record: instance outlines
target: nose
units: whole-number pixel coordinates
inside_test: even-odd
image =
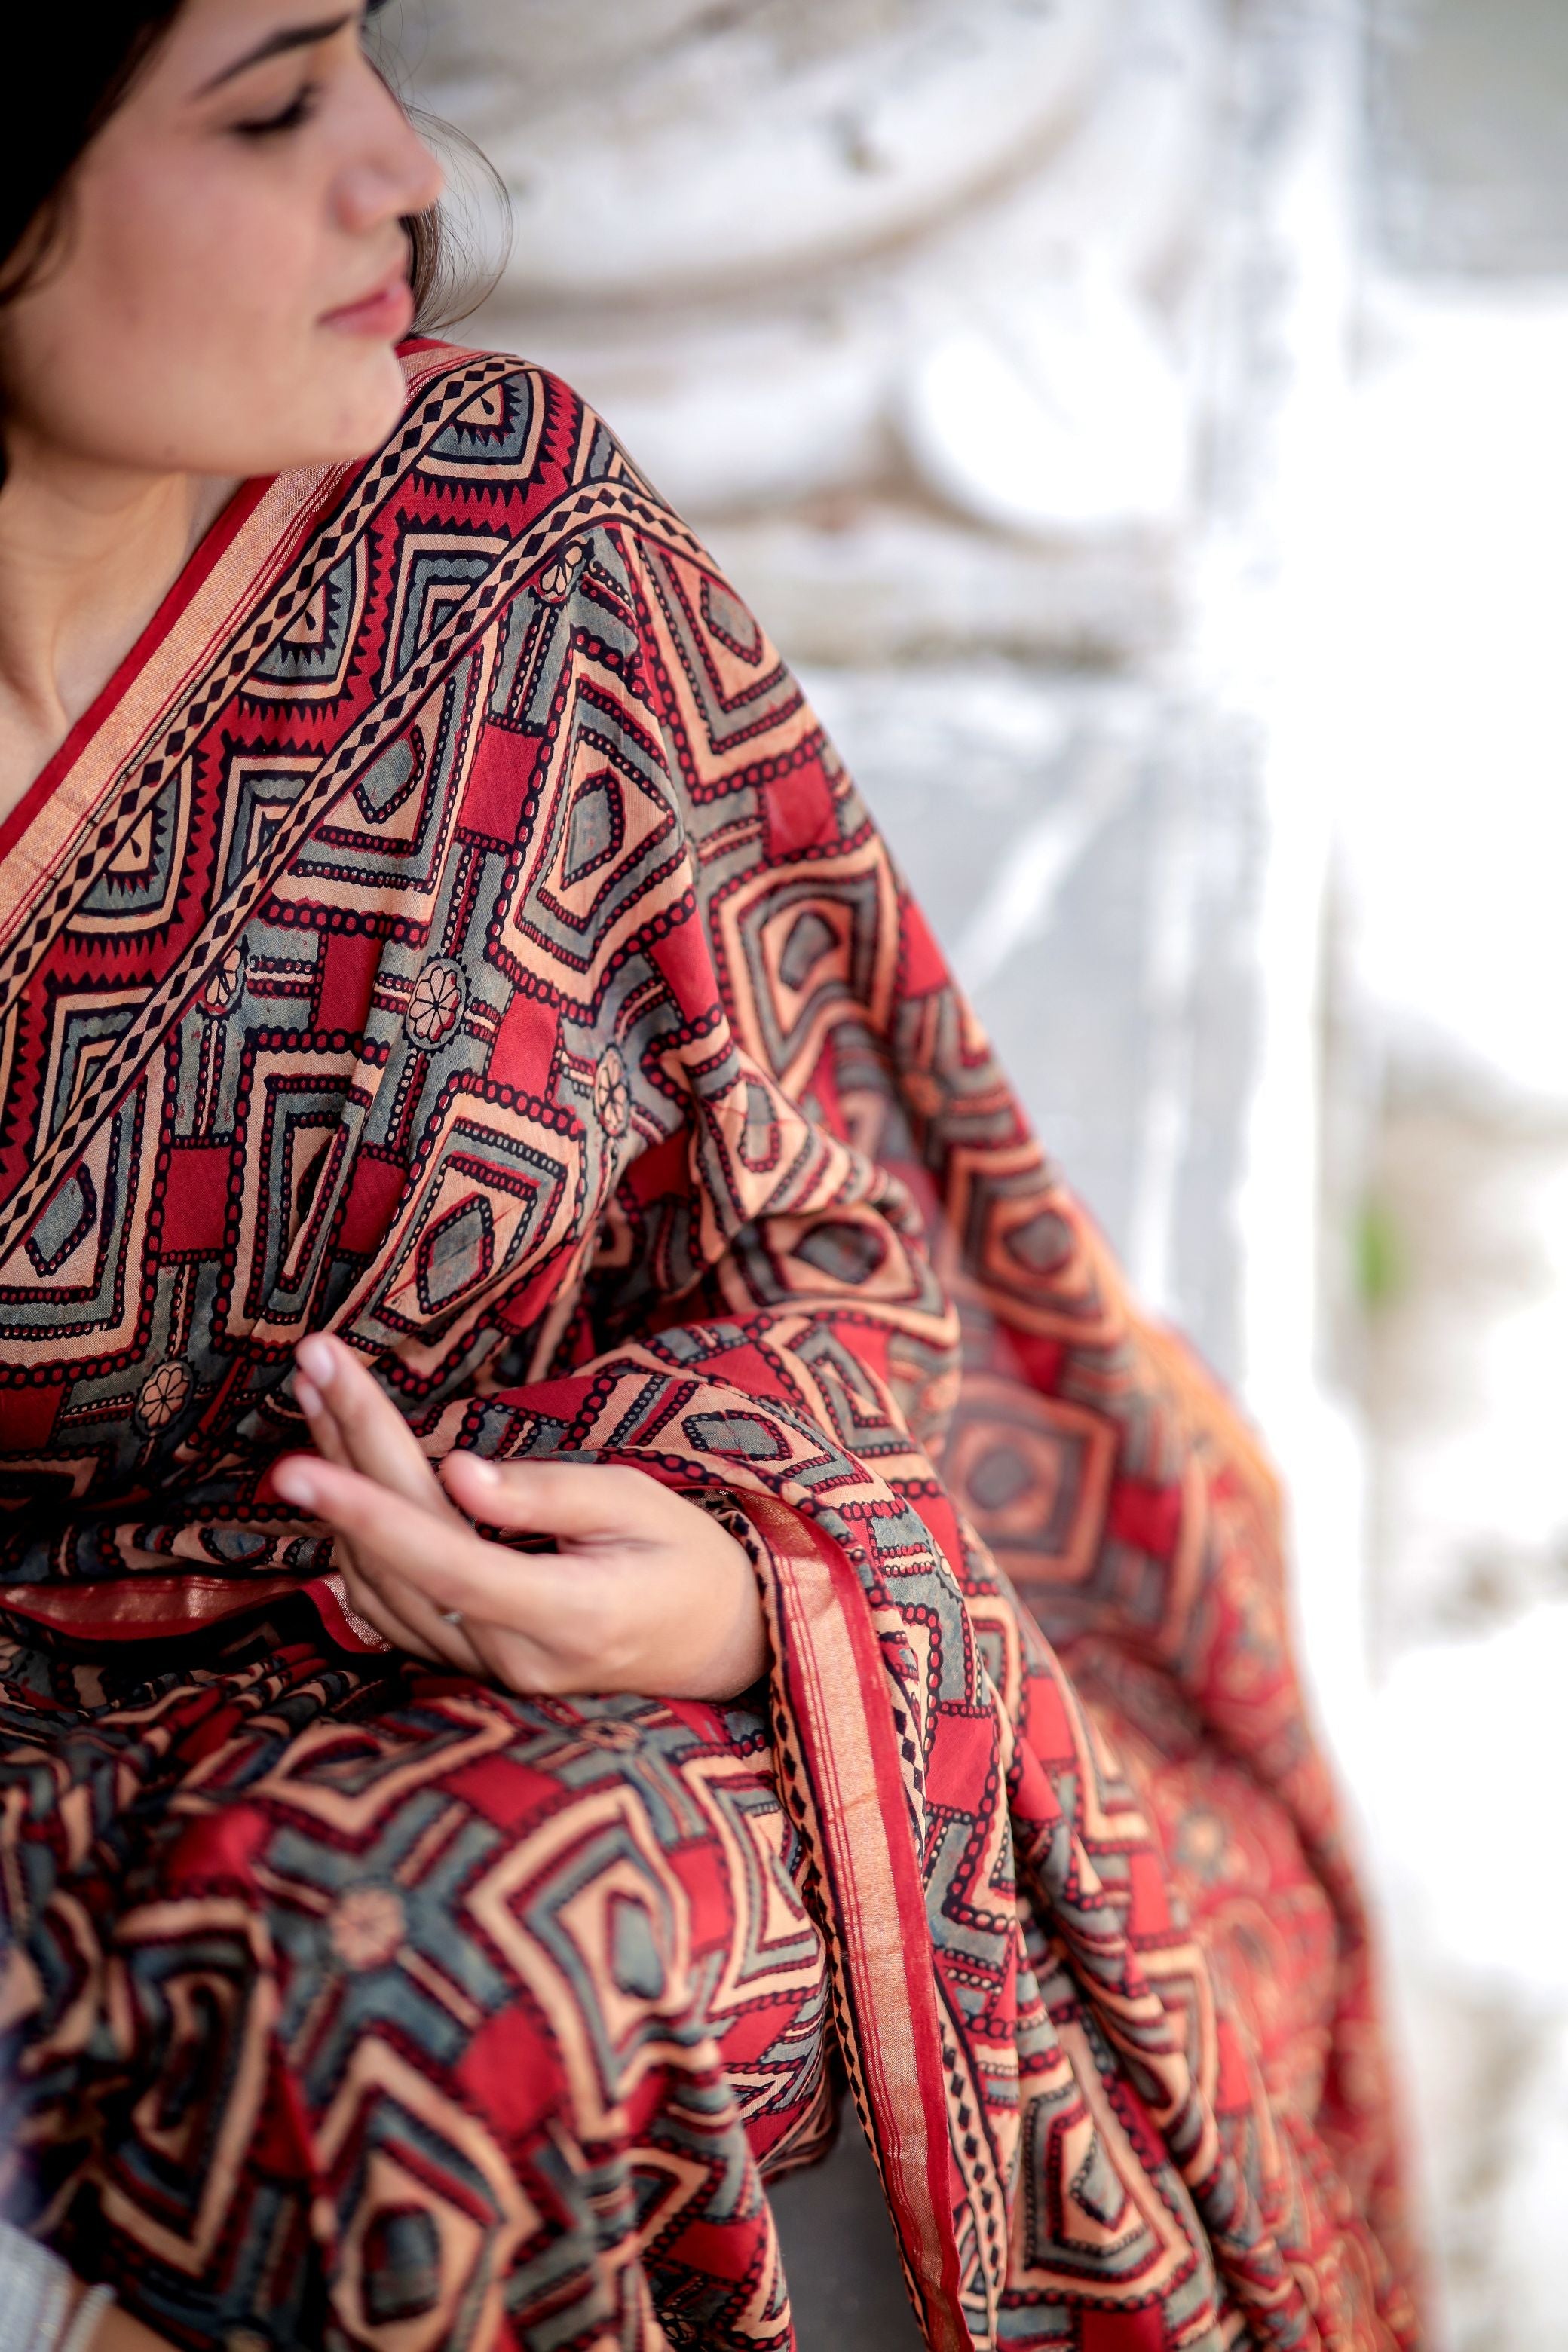
[[[425,212],[438,201],[446,182],[441,163],[414,128],[395,96],[367,66],[367,75],[373,86],[367,96],[365,132],[359,152],[340,173],[337,188],[338,211],[342,226],[357,234],[380,227],[389,221]]]

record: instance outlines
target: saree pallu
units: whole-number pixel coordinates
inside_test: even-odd
[[[5,1623],[0,1778],[7,2202],[176,2341],[387,2347],[787,2346],[792,2326],[762,2179],[824,2146],[837,2065],[877,2157],[916,2310],[937,2351],[1205,2352],[1234,2345],[1378,2352],[1420,2341],[1365,1924],[1291,1661],[1271,1475],[1225,1402],[1173,1338],[1140,1323],[1094,1231],[1047,1163],[830,745],[753,618],[594,415],[560,383],[510,357],[411,345],[404,424],[374,461],[241,492],[120,675],[0,835],[0,1455]],[[271,1493],[268,1466],[301,1439],[289,1351],[317,1328],[361,1349],[427,1448],[634,1465],[724,1516],[757,1562],[773,1642],[768,1692],[732,1708],[523,1701],[384,1654],[332,1576],[329,1544]]]

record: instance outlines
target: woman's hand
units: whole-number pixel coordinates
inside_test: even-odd
[[[448,1456],[438,1479],[405,1422],[356,1355],[339,1340],[314,1335],[298,1348],[295,1391],[319,1455],[286,1457],[273,1474],[278,1494],[333,1528],[335,1561],[354,1607],[399,1648],[531,1696],[622,1694],[724,1701],[748,1688],[766,1669],[769,1645],[755,1572],[742,1545],[707,1511],[636,1469],[559,1462],[494,1465],[469,1452]],[[483,1538],[471,1522],[553,1538],[552,1552],[523,1552]]]

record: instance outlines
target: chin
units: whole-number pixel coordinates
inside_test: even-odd
[[[406,384],[401,362],[391,346],[380,346],[363,359],[323,395],[319,406],[321,438],[315,453],[319,458],[337,461],[368,454],[380,447],[395,429],[406,399]]]

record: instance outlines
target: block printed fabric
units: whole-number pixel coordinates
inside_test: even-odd
[[[374,461],[242,491],[122,671],[0,835],[0,1540],[6,2204],[176,2343],[442,2352],[788,2346],[792,2323],[763,2179],[824,2146],[837,2069],[872,2144],[930,2346],[1160,2352],[1244,2345],[1378,2352],[1419,2342],[1363,1917],[1291,1664],[1271,1477],[1222,1398],[1174,1339],[1139,1322],[1095,1232],[1047,1165],[834,751],[756,623],[597,420],[563,384],[511,358],[414,344],[405,421]],[[300,1440],[289,1349],[316,1328],[362,1349],[428,1449],[627,1463],[692,1494],[743,1532],[763,1580],[775,1666],[755,1706],[527,1702],[384,1652],[332,1577],[329,1544],[270,1492],[268,1465]]]

